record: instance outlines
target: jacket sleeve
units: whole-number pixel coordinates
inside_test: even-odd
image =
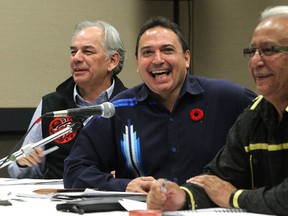
[[[192,184],[189,183],[182,185],[180,188],[185,191],[186,195],[186,203],[185,207],[188,208],[186,207],[190,208],[187,210],[192,210],[206,208],[217,207],[217,206],[208,196],[204,189],[199,186],[195,184]]]
[[[288,211],[288,179],[286,178],[283,182],[276,186],[271,188],[263,187],[257,189],[251,190],[242,190],[244,191],[238,195],[240,196],[233,197],[234,202],[241,208],[245,209],[250,212],[270,214],[281,215],[287,215]]]
[[[8,167],[7,169],[8,173],[11,178],[31,178],[33,179],[42,178],[44,172],[45,162],[45,155],[42,159],[41,163],[36,166],[28,167],[21,167],[18,165],[16,161],[12,162]],[[31,120],[29,127],[29,128],[32,128],[25,138],[21,147],[23,147],[28,144],[32,142],[33,143],[35,143],[43,139],[42,134],[42,129],[41,122],[33,126],[33,124],[41,115],[42,100],[41,100]]]
[[[110,191],[110,190],[117,191],[125,191],[126,188],[131,179],[119,178],[114,178],[111,173],[116,167],[116,160],[117,156],[116,151],[115,137],[111,128],[106,121],[110,121],[110,119],[98,119],[95,117],[81,130],[77,139],[69,155],[64,162],[64,174],[63,179],[65,188],[95,188],[99,190]]]
[[[217,176],[224,180],[229,182],[239,190],[231,196],[230,200],[232,200],[233,207],[245,209],[250,212],[280,215],[287,215],[288,211],[288,179],[286,179],[281,183],[273,187],[261,187],[252,189],[252,180],[249,162],[250,159],[248,154],[244,151],[244,144],[248,142],[249,144],[249,139],[251,128],[246,124],[248,116],[244,114],[235,122],[228,135],[226,144],[220,152],[216,156],[213,161],[206,166],[204,170],[205,174],[212,174]],[[202,200],[198,201],[201,205]]]

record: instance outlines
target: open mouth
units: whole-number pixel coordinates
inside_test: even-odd
[[[87,71],[87,69],[81,68],[74,68],[74,71],[77,72]]]
[[[166,70],[162,70],[152,71],[151,73],[154,78],[156,78],[158,76],[165,76],[169,75],[171,71],[167,69]]]
[[[272,74],[262,74],[260,75],[259,75],[254,76],[258,79],[264,79],[272,76]]]

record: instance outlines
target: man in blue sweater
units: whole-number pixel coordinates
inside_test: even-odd
[[[188,178],[199,174],[203,168],[215,155],[224,144],[229,129],[235,121],[237,117],[251,101],[255,97],[254,93],[243,87],[227,81],[188,75],[190,64],[190,52],[181,32],[176,24],[162,17],[153,17],[142,27],[138,36],[135,51],[138,71],[144,83],[122,92],[111,100],[116,108],[115,115],[111,119],[94,118],[86,127],[82,129],[70,155],[65,159],[64,176],[64,184],[66,188],[97,188],[101,190],[128,191],[147,193],[151,185],[156,178],[166,178],[181,185]],[[111,170],[116,170],[116,177],[110,174]]]

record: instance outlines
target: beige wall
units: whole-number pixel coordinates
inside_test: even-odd
[[[260,13],[262,11],[269,6],[284,5],[288,5],[288,0],[194,0],[194,30],[191,36],[194,46],[190,47],[193,51],[193,70],[194,74],[225,79],[233,81],[245,86],[255,91],[254,83],[247,68],[247,59],[244,58],[242,52],[243,48],[248,47],[251,39],[252,33],[258,22]],[[180,20],[180,26],[184,28],[186,19],[182,16]],[[184,11],[187,3],[182,2],[182,8]]]
[[[171,19],[173,18],[173,0],[54,0],[0,0],[0,84],[1,88],[0,95],[0,107],[36,107],[42,95],[54,90],[56,86],[70,75],[69,62],[69,48],[72,30],[78,21],[102,19],[114,25],[121,34],[127,50],[127,57],[124,68],[119,77],[130,87],[141,82],[136,70],[134,51],[135,41],[140,26],[152,15],[163,15]],[[288,4],[287,0],[195,0],[189,2],[193,11],[193,31],[190,36],[191,46],[193,53],[193,67],[194,74],[212,77],[222,78],[237,82],[250,88],[255,89],[247,68],[247,61],[243,58],[242,49],[249,45],[251,34],[259,16],[259,12],[269,5]],[[188,39],[188,1],[180,0],[180,25]]]

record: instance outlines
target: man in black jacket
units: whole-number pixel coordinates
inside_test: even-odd
[[[288,6],[278,6],[272,8],[268,8],[262,13],[260,22],[254,31],[250,47],[244,50],[244,56],[249,59],[248,65],[258,91],[261,95],[241,114],[229,132],[226,144],[213,160],[204,169],[203,175],[190,178],[187,183],[180,187],[176,184],[162,179],[153,185],[147,200],[148,208],[153,209],[171,210],[205,208],[216,206],[227,208],[241,208],[251,212],[278,215],[288,215],[288,89]]]
[[[71,53],[70,64],[72,76],[58,86],[55,92],[45,95],[38,106],[31,121],[30,126],[45,113],[57,110],[63,110],[71,108],[83,107],[100,104],[107,101],[126,88],[117,76],[123,68],[125,56],[125,49],[118,32],[114,27],[107,23],[102,21],[98,21],[92,22],[87,21],[77,24],[72,38],[70,49]],[[68,133],[63,136],[44,146],[45,149],[38,147],[31,155],[21,158],[9,165],[8,170],[10,177],[19,178],[62,178],[63,174],[63,161],[70,152],[78,134],[79,130]],[[67,115],[66,117],[46,118],[42,118],[42,122],[35,125],[24,141],[23,146],[29,144],[30,142],[34,143],[47,137],[66,127],[68,123],[77,121],[78,120]],[[44,151],[46,149],[50,149],[57,146],[58,150],[46,155]],[[81,119],[81,124],[86,124],[89,118],[85,120]]]

